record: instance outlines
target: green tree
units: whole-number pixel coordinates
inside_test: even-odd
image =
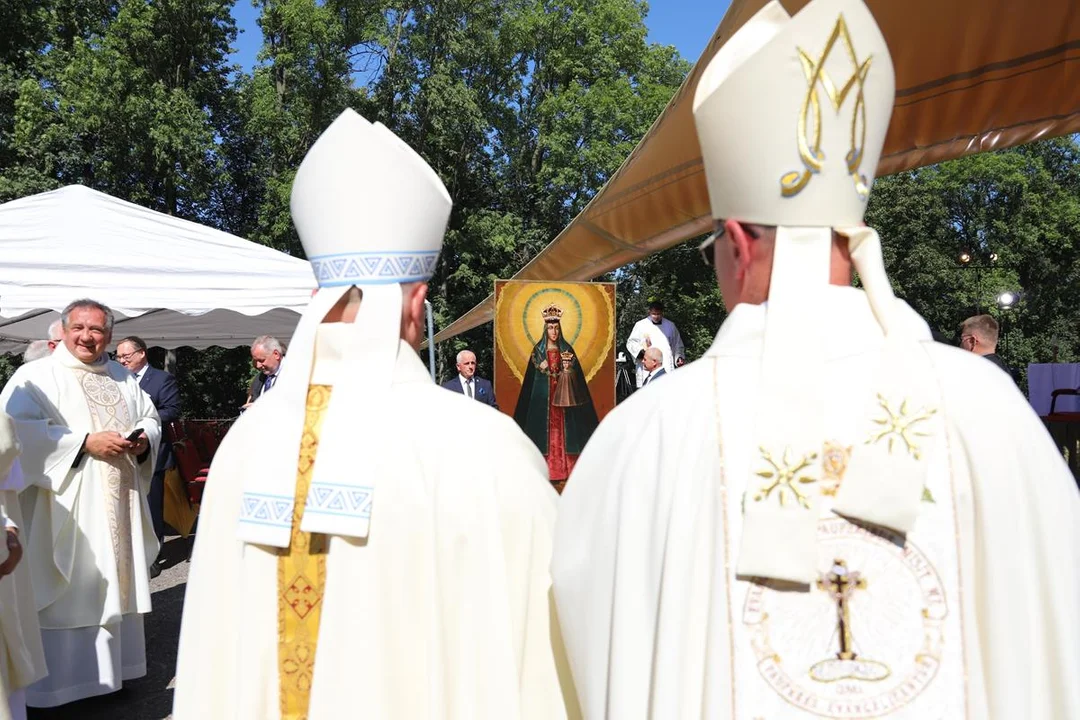
[[[313,0],[256,0],[255,5],[261,9],[259,24],[265,41],[252,75],[239,77],[236,85],[239,96],[234,125],[225,140],[227,163],[233,170],[233,183],[238,193],[237,214],[247,222],[235,230],[255,241],[302,257],[302,250],[291,221],[289,200],[296,169],[315,140],[342,110],[356,103],[358,95],[352,85],[349,55],[352,41],[349,29],[357,20],[339,3],[318,3]]]
[[[152,3],[134,0],[121,4],[113,17],[87,34],[72,34],[65,25],[57,30],[56,41],[37,56],[32,72],[19,85],[11,147],[20,162],[4,173],[0,188],[12,194],[60,184],[81,183],[157,210],[201,220],[213,185],[218,179],[215,115],[229,91],[227,56],[236,31],[230,12],[231,3],[220,0],[164,0]]]
[[[519,0],[515,2],[434,2],[414,9],[415,25],[408,27],[396,57],[402,68],[414,69],[413,74],[392,68],[375,83],[374,99],[393,97],[393,107],[375,105],[397,131],[429,160],[445,180],[456,203],[433,292],[439,327],[462,314],[490,293],[495,279],[509,277],[560,232],[612,175],[672,96],[690,67],[672,48],[646,43],[646,4],[632,0]],[[451,373],[455,351],[468,344],[479,353],[481,365],[491,368],[490,326],[477,329],[439,349],[442,374]]]
[[[968,157],[876,181],[866,221],[880,232],[894,289],[946,337],[954,337],[960,321],[978,312],[989,312],[1004,322],[1005,337],[999,347],[1022,381],[1028,363],[1053,361],[1073,361],[1080,356],[1080,240],[1080,148],[1074,138],[1060,138],[1011,149]],[[999,308],[996,299],[1004,291],[1020,292],[1021,301],[1012,309]],[[966,267],[957,260],[963,252],[972,258]]]

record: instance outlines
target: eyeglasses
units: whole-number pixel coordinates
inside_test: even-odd
[[[721,222],[720,228],[699,245],[699,251],[703,261],[707,267],[713,268],[715,265],[715,251],[714,246],[717,240],[723,237],[726,231],[725,225]]]
[[[715,265],[715,252],[714,247],[717,241],[726,235],[726,220],[717,220],[714,221],[720,228],[703,241],[698,248],[704,263],[712,269]],[[761,236],[758,230],[751,226],[738,223],[745,233],[753,239],[757,239]]]
[[[115,359],[119,362],[125,362],[136,355],[145,351],[140,349],[123,355],[117,355]]]

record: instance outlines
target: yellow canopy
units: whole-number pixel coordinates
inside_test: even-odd
[[[889,45],[896,72],[896,103],[877,175],[885,175],[972,154],[1080,131],[1080,3],[1072,0],[867,0]],[[699,60],[669,104],[625,162],[584,210],[513,278],[525,280],[586,281],[707,231],[711,226],[710,208],[691,106],[699,75],[716,52],[767,0],[734,0]],[[435,336],[438,343],[493,319],[493,296],[489,297]],[[798,12],[809,0],[781,0],[788,13]]]

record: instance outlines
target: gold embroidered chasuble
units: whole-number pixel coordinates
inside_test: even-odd
[[[298,463],[290,547],[280,551],[277,564],[278,606],[278,655],[281,720],[307,720],[326,575],[326,557],[327,539],[325,535],[301,532],[300,525],[305,506],[325,411],[328,406],[332,388],[324,385],[310,385],[305,410],[305,421]]]
[[[125,615],[136,611],[133,601],[134,550],[132,543],[132,527],[138,527],[141,511],[134,459],[127,454],[102,462],[103,468],[101,485],[116,567],[121,612]],[[74,370],[84,394],[90,415],[93,432],[113,431],[127,436],[132,426],[131,415],[117,383],[108,375],[79,368]]]

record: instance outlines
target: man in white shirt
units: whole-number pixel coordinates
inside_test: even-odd
[[[463,350],[458,353],[456,360],[458,375],[450,380],[442,384],[442,387],[480,401],[494,408],[498,408],[491,382],[476,375],[477,363],[475,354],[468,350]]]

